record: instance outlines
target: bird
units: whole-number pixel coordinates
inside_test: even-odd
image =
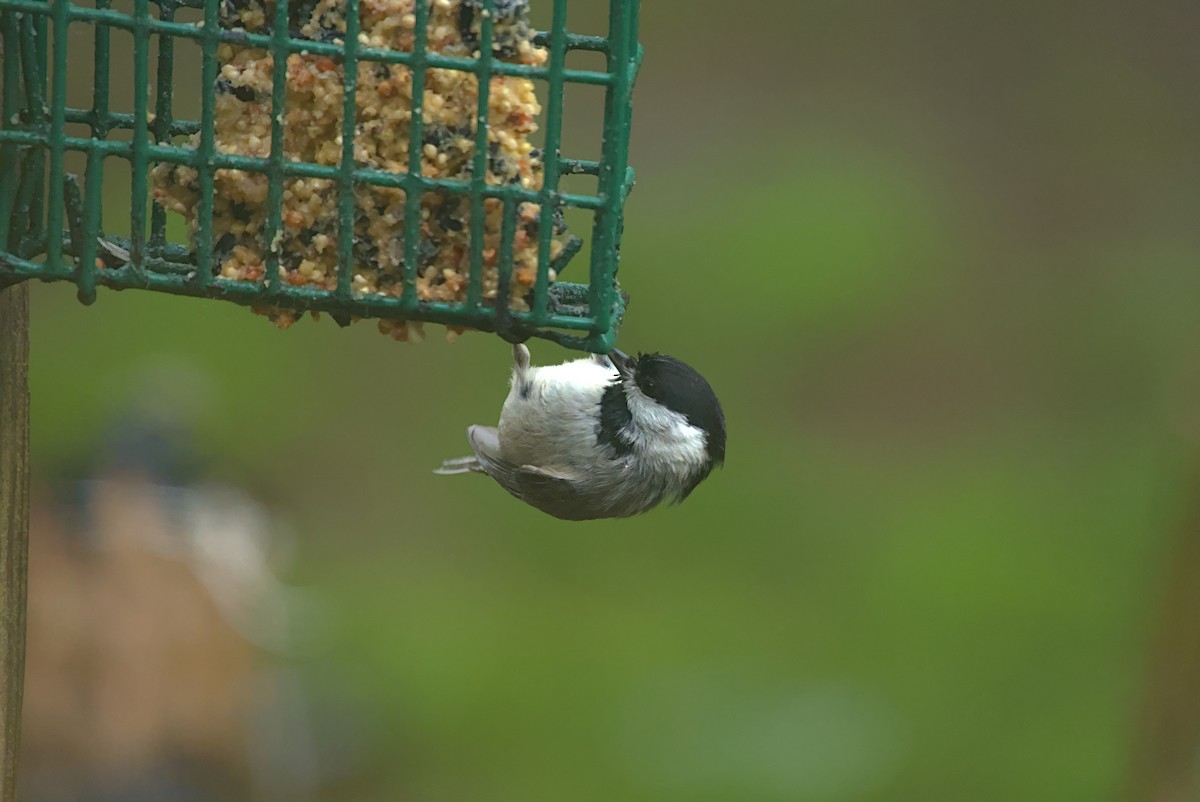
[[[664,502],[680,503],[726,459],[726,426],[723,410],[711,385],[699,372],[677,358],[653,352],[631,356],[618,349],[554,365],[532,366],[529,349],[523,343],[514,346],[511,385],[496,427],[472,424],[466,432],[473,455],[444,461],[435,473],[446,475],[486,473],[517,499],[563,521],[620,518],[641,514]]]

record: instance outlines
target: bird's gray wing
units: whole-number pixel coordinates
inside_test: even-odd
[[[599,495],[584,493],[579,478],[566,472],[529,465],[518,465],[499,456],[499,442],[496,428],[476,425],[468,428],[468,439],[480,466],[513,496],[555,517],[566,520],[587,520],[611,516]]]

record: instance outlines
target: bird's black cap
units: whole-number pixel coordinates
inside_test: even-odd
[[[630,366],[633,380],[644,394],[665,407],[685,416],[690,424],[703,430],[707,435],[707,451],[714,465],[724,462],[726,443],[726,427],[723,411],[714,391],[702,375],[685,363],[673,357],[652,353],[639,355]]]

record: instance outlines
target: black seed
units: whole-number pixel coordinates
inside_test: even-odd
[[[461,218],[463,205],[458,203],[447,200],[438,209],[436,217],[436,223],[442,230],[449,231],[458,232],[463,230],[464,224]]]
[[[252,102],[257,99],[257,92],[251,88],[246,86],[235,86],[227,79],[221,78],[216,81],[215,88],[218,94],[228,94],[232,93],[238,100],[245,102]]]
[[[309,23],[317,4],[317,0],[300,0],[294,4],[289,3],[288,12],[289,26],[298,29],[303,27]]]
[[[490,156],[488,166],[490,171],[498,177],[503,177],[507,179],[512,174],[511,163],[505,158],[501,156]]]
[[[528,0],[496,0],[493,5],[493,39],[492,48],[493,54],[503,59],[511,58],[517,54],[520,43],[532,39],[533,34],[528,21],[529,5]],[[480,0],[463,0],[459,10],[458,23],[459,32],[464,44],[472,51],[479,49],[480,43],[479,23],[477,13],[481,6]]]
[[[331,29],[323,27],[317,37],[318,41],[329,43],[344,38],[344,33],[335,29]],[[329,57],[336,62],[340,62],[340,54],[335,54]]]
[[[353,256],[355,261],[363,265],[370,266],[374,266],[378,263],[379,249],[377,245],[369,239],[356,239],[352,248]]]
[[[246,223],[251,219],[251,215],[249,209],[241,202],[234,201],[230,203],[230,213],[236,221]]]
[[[422,267],[428,266],[434,262],[438,254],[440,247],[439,243],[429,239],[423,239],[420,243],[418,256],[419,262]]]
[[[443,126],[434,124],[425,128],[423,132],[423,140],[425,144],[431,144],[440,149],[450,138],[450,133],[448,129]]]
[[[217,242],[214,247],[212,257],[213,261],[212,268],[212,273],[214,276],[219,275],[221,266],[231,255],[232,249],[237,243],[237,237],[231,232],[222,236]]]
[[[474,50],[478,48],[479,42],[478,38],[473,29],[475,17],[475,4],[469,0],[464,0],[459,9],[459,13],[457,22],[459,33],[464,43],[470,50]]]

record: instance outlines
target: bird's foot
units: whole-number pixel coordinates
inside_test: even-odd
[[[531,357],[529,349],[522,343],[518,343],[513,346],[514,369],[521,372],[525,371],[530,366]]]

